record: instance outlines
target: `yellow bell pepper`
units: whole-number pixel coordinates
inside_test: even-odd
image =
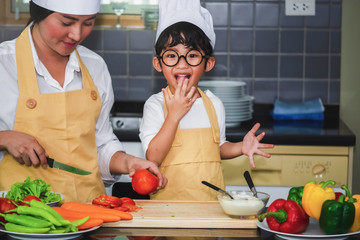
[[[334,190],[330,187],[327,186],[330,184],[335,185],[335,182],[331,180],[324,182],[319,183],[321,184],[316,184],[316,182],[314,181],[309,182],[304,186],[304,190],[302,200],[302,206],[304,210],[308,215],[310,217],[315,219],[319,219],[320,217],[322,205],[326,200],[334,200],[335,198],[335,194]]]
[[[355,216],[353,224],[350,229],[349,231],[352,232],[356,232],[360,230],[360,194],[352,195],[351,194],[347,187],[344,187],[344,185],[340,187],[345,190],[347,194],[347,196],[345,199],[345,201],[352,202],[355,207]]]

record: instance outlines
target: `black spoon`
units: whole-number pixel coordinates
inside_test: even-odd
[[[222,189],[206,181],[202,181],[202,185],[203,184],[215,190],[227,195],[232,199],[234,199],[231,195]]]
[[[244,174],[244,176],[249,187],[254,196],[257,197],[257,192],[254,185],[251,177],[249,172],[247,171],[245,171]]]

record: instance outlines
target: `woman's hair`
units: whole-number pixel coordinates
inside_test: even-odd
[[[29,3],[30,15],[30,17],[27,24],[28,26],[32,21],[34,24],[38,23],[44,19],[51,14],[55,12],[37,5],[31,1]]]
[[[160,35],[155,45],[155,50],[157,55],[159,56],[162,50],[166,49],[167,47],[171,47],[175,46],[179,44],[183,44],[187,47],[190,47],[194,49],[204,51],[205,55],[209,56],[213,56],[213,50],[211,45],[210,40],[204,32],[200,28],[195,25],[191,23],[185,22],[178,22],[166,28]]]

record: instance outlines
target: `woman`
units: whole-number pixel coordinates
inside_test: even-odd
[[[129,173],[131,177],[136,169],[145,168],[153,172],[160,179],[159,188],[163,188],[167,181],[159,171],[157,166],[148,161],[125,154],[122,146],[113,133],[109,119],[109,115],[114,99],[110,75],[103,59],[93,52],[79,45],[92,31],[97,13],[100,7],[100,0],[32,0],[30,4],[30,23],[17,39],[0,44],[0,157],[0,190],[8,190],[14,182],[23,182],[29,175],[31,179],[40,178],[51,184],[52,190],[64,194],[66,200],[86,202],[101,194],[105,194],[104,184],[110,184],[117,180],[118,174]],[[78,175],[48,167],[46,157],[89,171],[90,175]]]

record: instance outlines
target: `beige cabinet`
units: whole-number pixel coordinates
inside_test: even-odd
[[[244,170],[249,170],[255,185],[264,186],[299,186],[303,185],[309,181],[315,180],[317,182],[329,180],[335,180],[337,188],[345,183],[351,190],[352,186],[351,180],[352,176],[351,168],[353,160],[353,147],[341,146],[298,146],[278,145],[273,149],[265,150],[272,155],[270,159],[256,155],[255,158],[256,169],[252,169],[249,163],[247,155],[228,160],[223,160],[222,164],[224,175],[226,185],[247,185],[243,175]]]

